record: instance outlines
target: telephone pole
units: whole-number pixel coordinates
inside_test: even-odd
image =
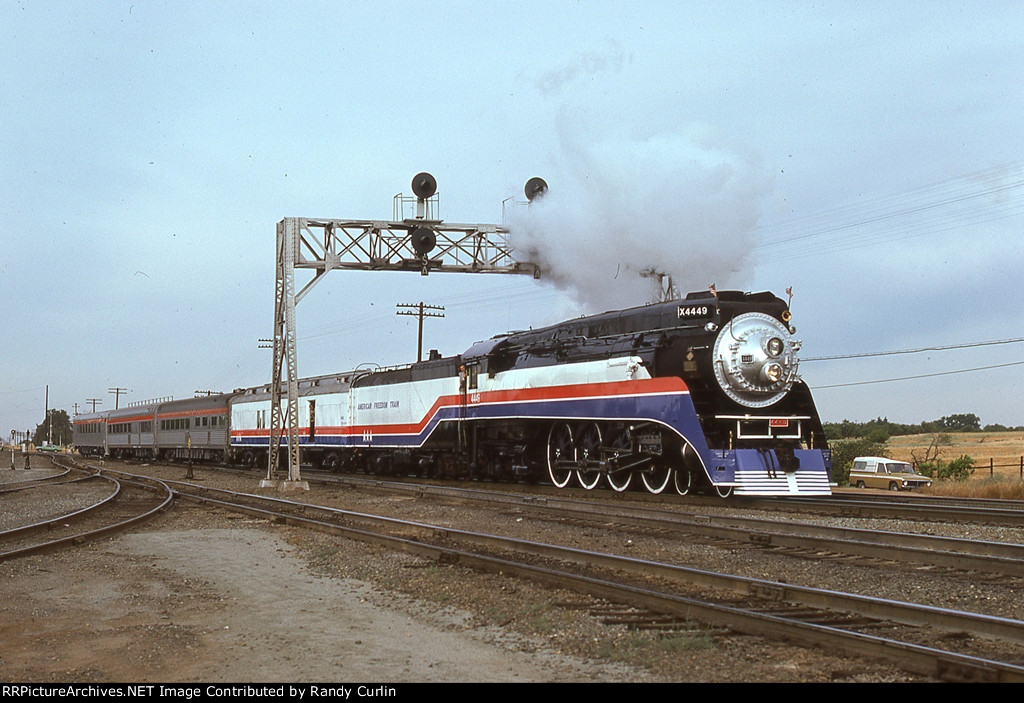
[[[401,308],[408,308],[405,310],[399,310],[395,315],[404,316],[414,316],[418,317],[418,343],[417,362],[422,361],[423,331],[423,321],[425,317],[429,317],[442,318],[446,316],[442,313],[425,312],[428,310],[435,310],[444,311],[445,307],[441,306],[427,305],[422,301],[417,304],[397,304],[396,307]]]
[[[114,387],[116,388],[109,388],[108,392],[115,395],[115,409],[118,409],[119,405],[119,399],[120,395],[126,393],[128,389],[126,388]]]
[[[91,405],[91,412],[95,413],[97,404],[102,404],[102,399],[93,398],[89,398],[85,401]]]

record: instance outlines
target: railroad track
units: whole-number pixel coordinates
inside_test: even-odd
[[[75,468],[69,468],[62,475],[30,485],[22,485],[13,490],[26,491],[51,489],[57,477],[80,486],[98,483],[106,484],[99,499],[85,498],[87,505],[24,525],[0,531],[0,561],[46,552],[81,543],[128,529],[151,517],[171,504],[173,494],[168,486],[157,480],[142,478],[120,480],[94,473],[74,478]]]
[[[695,536],[717,542],[775,550],[797,558],[853,560],[878,566],[895,563],[916,564],[926,569],[984,575],[985,580],[1024,586],[1024,545],[914,533],[842,527],[718,514],[710,515],[688,511],[682,506],[652,506],[639,502],[621,501],[615,496],[606,501],[592,499],[592,494],[566,495],[564,491],[542,495],[486,489],[474,487],[443,486],[347,476],[331,479],[323,476],[317,479],[354,487],[410,493],[419,496],[491,504],[526,510],[538,515],[579,525],[598,524],[606,527],[611,521],[632,532]]]
[[[57,473],[44,477],[32,479],[10,481],[6,481],[0,485],[0,495],[12,493],[28,488],[32,488],[40,485],[66,482],[76,480],[81,477],[82,472],[72,467],[64,466],[60,465],[55,459],[51,459],[53,464],[62,470]]]
[[[632,618],[662,627],[679,627],[697,621],[714,627],[873,657],[886,656],[915,673],[946,680],[1024,681],[1024,622],[984,615],[724,574],[636,558],[392,518],[168,480],[176,496],[249,514],[275,523],[297,525],[408,552],[430,560],[527,578],[629,608]],[[953,638],[960,646],[954,651],[937,645]],[[714,598],[692,596],[693,590],[716,593]]]
[[[721,546],[734,545],[774,551],[797,558],[841,561],[887,568],[903,563],[931,573],[965,574],[985,582],[1024,587],[1024,544],[1018,544],[888,530],[876,530],[729,515],[727,509],[713,515],[687,510],[687,506],[704,507],[701,502],[682,504],[670,501],[630,500],[621,494],[607,493],[607,500],[588,492],[502,490],[498,488],[443,484],[314,472],[305,474],[308,480],[324,484],[411,494],[417,496],[503,506],[577,526],[596,525],[607,528],[612,521],[623,530],[639,534],[694,536]],[[751,500],[729,504],[715,502],[718,507],[760,507],[767,502],[772,510],[781,508],[778,501]],[[918,514],[947,520],[960,518],[940,511]]]
[[[843,517],[890,518],[927,521],[942,520],[981,524],[1024,527],[1024,501],[987,499],[948,498],[904,493],[894,494],[880,492],[868,494],[858,495],[847,493],[836,493],[828,499],[802,498],[781,500],[763,499],[749,499],[749,504],[760,508]]]

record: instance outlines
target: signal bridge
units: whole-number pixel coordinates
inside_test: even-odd
[[[456,224],[433,218],[438,206],[436,179],[429,173],[420,173],[411,181],[415,199],[395,195],[395,216],[391,221],[343,219],[285,218],[277,224],[274,349],[268,470],[267,479],[261,484],[285,488],[309,488],[300,477],[300,461],[295,309],[297,304],[330,270],[399,271],[478,273],[524,274],[540,278],[540,268],[536,263],[519,261],[513,256],[507,226],[492,224]],[[279,482],[280,444],[286,433],[288,450],[288,480]],[[530,201],[546,192],[547,185],[541,178],[531,178],[524,189]],[[295,269],[314,270],[313,278],[295,293]],[[416,205],[416,217],[400,218],[405,202],[414,200]]]

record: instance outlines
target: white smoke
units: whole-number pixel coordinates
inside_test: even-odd
[[[601,49],[580,54],[573,60],[542,73],[536,82],[536,88],[541,95],[548,96],[560,93],[566,86],[579,80],[598,77],[606,79],[608,75],[620,72],[624,66],[630,63],[632,57],[614,40],[606,38]]]
[[[699,129],[583,143],[572,129],[560,130],[561,173],[544,176],[550,188],[545,195],[514,214],[511,222],[512,242],[518,257],[541,265],[543,277],[569,292],[588,313],[640,304],[659,298],[658,279],[640,276],[643,271],[670,275],[681,295],[716,283],[719,290],[740,285],[751,272],[750,260],[766,182],[757,158],[730,150]]]

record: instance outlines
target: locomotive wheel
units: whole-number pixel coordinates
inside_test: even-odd
[[[610,469],[607,475],[608,482],[612,489],[617,492],[624,492],[630,487],[633,476],[633,472],[629,471]],[[618,450],[615,456],[625,455],[629,453],[631,443],[628,433],[624,430],[618,430],[608,442],[608,446]]]
[[[330,472],[334,472],[338,471],[340,462],[337,454],[331,451],[323,460],[322,467]]]
[[[554,424],[549,433],[547,453],[547,460],[550,479],[557,488],[565,488],[575,472],[570,469],[562,468],[562,462],[575,461],[576,454],[571,427],[564,423]]]
[[[661,462],[652,463],[651,470],[641,472],[641,478],[648,492],[655,494],[659,494],[663,492],[670,482],[673,473],[671,468],[668,464]]]
[[[675,491],[680,495],[687,495],[690,491],[692,487],[692,476],[688,468],[684,467],[677,468],[673,473]]]
[[[716,484],[714,487],[716,493],[719,497],[724,499],[728,498],[732,496],[734,491],[734,486],[721,486]]]
[[[600,459],[600,448],[602,444],[602,436],[599,426],[595,423],[590,423],[583,426],[580,431],[576,447],[577,458],[580,466],[576,473],[580,485],[587,490],[593,490],[600,483],[601,473],[597,467]]]

